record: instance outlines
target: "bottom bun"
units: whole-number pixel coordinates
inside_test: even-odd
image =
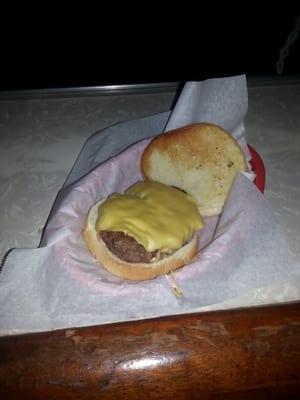
[[[130,263],[119,258],[109,250],[104,242],[97,233],[95,227],[98,216],[98,208],[102,201],[100,200],[90,208],[87,218],[86,224],[83,231],[83,239],[88,249],[95,259],[105,267],[108,271],[117,276],[125,279],[134,280],[145,280],[152,279],[160,275],[166,274],[187,264],[192,262],[198,250],[198,237],[196,233],[188,243],[170,255],[163,258],[158,261],[149,263]]]

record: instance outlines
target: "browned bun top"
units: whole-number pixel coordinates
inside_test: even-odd
[[[145,179],[158,181],[162,183],[180,188],[191,194],[197,201],[199,211],[202,216],[210,216],[220,214],[236,174],[241,171],[247,171],[247,163],[243,151],[233,137],[222,127],[209,123],[204,122],[189,125],[164,133],[154,138],[144,150],[141,160],[141,170]]]

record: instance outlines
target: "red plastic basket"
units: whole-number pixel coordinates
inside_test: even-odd
[[[262,159],[260,156],[253,147],[248,144],[248,147],[252,158],[250,162],[252,168],[256,175],[256,177],[254,181],[255,184],[262,193],[264,193],[265,185],[265,167]]]

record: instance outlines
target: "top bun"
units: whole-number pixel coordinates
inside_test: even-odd
[[[197,123],[169,131],[154,138],[145,149],[141,161],[141,169],[145,179],[158,181],[184,190],[195,197],[200,213],[203,216],[212,216],[220,214],[236,174],[240,171],[248,171],[247,164],[243,151],[233,137],[224,129],[216,125],[208,123]]]

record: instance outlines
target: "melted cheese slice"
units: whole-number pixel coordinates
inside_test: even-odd
[[[195,200],[190,196],[181,191],[166,185],[153,181],[141,181],[132,186],[123,194],[114,194],[101,204],[98,211],[98,218],[96,222],[96,230],[122,231],[135,239],[138,243],[142,244],[147,251],[153,251],[157,250],[168,253],[174,252],[191,239],[195,232],[203,227],[203,222],[198,210]]]

